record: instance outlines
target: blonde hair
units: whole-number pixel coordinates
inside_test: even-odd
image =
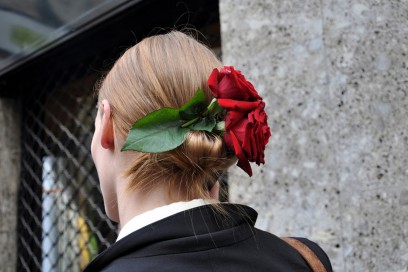
[[[127,134],[134,122],[152,111],[165,107],[179,108],[192,98],[199,87],[205,92],[209,103],[213,97],[207,83],[207,79],[214,68],[218,68],[222,65],[211,50],[191,37],[181,32],[174,31],[167,34],[149,37],[127,50],[115,64],[104,80],[99,91],[98,101],[106,99],[110,102],[115,135],[116,146],[123,144]],[[131,166],[124,174],[130,178],[129,190],[140,188],[146,190],[154,189],[156,183],[165,182],[170,191],[178,190],[178,200],[188,200],[208,197],[208,188],[212,187],[221,173],[236,161],[235,156],[228,151],[222,137],[202,131],[189,133],[184,144],[174,150],[157,154],[136,152]]]

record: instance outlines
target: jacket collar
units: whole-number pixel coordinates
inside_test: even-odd
[[[94,259],[83,272],[101,270],[113,261],[123,256],[142,257],[157,255],[179,253],[211,249],[225,246],[248,238],[253,236],[253,229],[257,216],[256,211],[249,207],[241,205],[231,204],[221,204],[222,209],[226,212],[220,212],[210,205],[202,206],[181,212],[156,222],[134,232],[113,244]]]

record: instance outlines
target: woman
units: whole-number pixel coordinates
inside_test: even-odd
[[[254,228],[257,213],[249,207],[218,202],[220,174],[238,161],[238,166],[252,176],[252,171],[249,162],[264,163],[264,148],[271,134],[264,109],[265,104],[254,88],[240,72],[231,67],[223,67],[210,50],[192,38],[182,33],[173,32],[148,38],[131,48],[118,60],[101,85],[98,98],[98,112],[95,122],[95,131],[91,146],[92,154],[97,170],[107,214],[110,219],[119,223],[121,228],[117,241],[88,265],[85,271],[312,271],[300,253],[286,242],[271,234]],[[331,269],[326,255],[317,245],[307,240],[303,240],[322,259],[327,271]]]

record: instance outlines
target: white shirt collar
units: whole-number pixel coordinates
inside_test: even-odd
[[[160,220],[180,212],[197,207],[209,204],[212,202],[208,200],[199,199],[195,199],[187,202],[178,202],[156,208],[141,214],[134,217],[124,225],[120,231],[116,241],[118,241],[129,234],[146,226]]]

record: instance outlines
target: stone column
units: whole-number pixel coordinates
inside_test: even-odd
[[[21,148],[20,135],[20,111],[17,101],[9,99],[0,98],[0,185],[0,246],[2,249],[0,252],[0,262],[5,271],[16,271],[17,249],[17,207],[18,187],[20,180],[20,152]]]
[[[239,168],[232,168],[230,175],[231,200],[249,204],[259,211],[258,227],[282,236],[305,236],[319,243],[331,258],[335,271],[404,271],[408,265],[408,82],[408,6],[404,1],[382,0],[377,1],[329,0],[284,1],[280,0],[220,0],[220,8],[223,63],[240,69],[252,81],[266,101],[273,135],[266,153],[266,165],[255,170],[253,177],[249,178]]]

